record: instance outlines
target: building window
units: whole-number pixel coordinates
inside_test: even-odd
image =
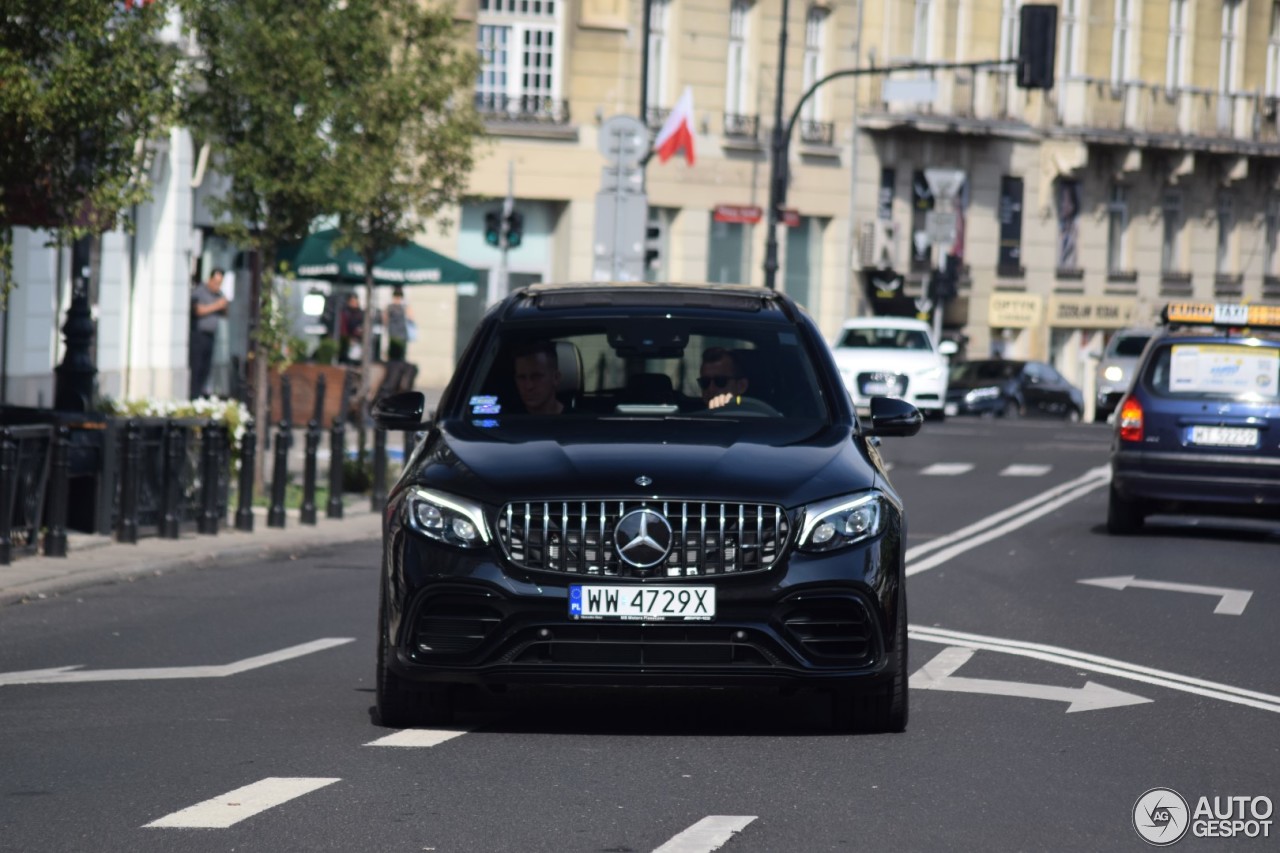
[[[821,281],[823,220],[810,217],[801,217],[798,225],[787,229],[786,246],[785,276],[784,280],[785,292],[812,314],[816,313],[815,297]]]
[[[736,116],[742,116],[748,112],[748,74],[749,68],[748,47],[750,3],[746,0],[732,0],[730,7],[725,113]]]
[[[1240,10],[1242,3],[1238,0],[1224,0],[1222,7],[1222,31],[1220,52],[1219,91],[1224,94],[1236,92],[1239,87],[1238,67],[1241,17]]]
[[[1266,79],[1264,83],[1266,94],[1271,97],[1280,97],[1280,0],[1274,0],[1271,10],[1267,56],[1267,64]]]
[[[805,45],[803,60],[803,91],[806,91],[825,74],[824,49],[828,10],[814,6],[809,8],[806,18]],[[807,101],[803,109],[803,118],[808,121],[818,121],[821,117],[821,111],[819,107],[819,96],[817,92]]]
[[[931,44],[932,0],[916,0],[915,5],[912,56],[918,61],[926,61],[930,60]]]
[[[1128,215],[1126,191],[1125,185],[1113,184],[1108,204],[1108,228],[1107,269],[1109,275],[1120,275],[1125,272],[1126,246]]]
[[[475,92],[476,108],[483,114],[516,120],[567,121],[567,110],[561,96],[562,77],[561,62],[560,14],[563,4],[554,0],[480,0],[477,24],[477,43],[480,65]]]
[[[1080,0],[1062,0],[1061,15],[1061,41],[1062,49],[1061,68],[1062,76],[1069,78],[1078,75],[1079,69],[1077,60],[1078,40],[1080,31],[1079,6]]]
[[[1219,275],[1232,275],[1231,245],[1235,222],[1233,198],[1227,193],[1222,193],[1218,198],[1217,221],[1217,244],[1216,249],[1215,272]]]
[[[1170,0],[1169,15],[1169,31],[1166,74],[1166,90],[1172,92],[1182,89],[1186,84],[1187,50],[1190,40],[1188,13],[1190,0]]]
[[[1019,12],[1020,0],[1002,0],[1001,9],[1000,58],[1005,59],[1017,58],[1019,52],[1020,24]]]
[[[717,283],[744,283],[744,253],[746,242],[746,226],[742,223],[718,222],[713,218],[709,235],[708,254],[707,281]]]
[[[1167,192],[1162,199],[1162,218],[1163,222],[1162,239],[1161,272],[1165,275],[1182,273],[1182,234],[1184,221],[1183,216],[1182,195],[1177,192]]]
[[[665,107],[667,75],[667,55],[670,0],[650,0],[648,55],[648,70],[645,87],[647,109],[650,114],[645,120],[652,125],[661,125],[669,108]]]
[[[1112,50],[1111,81],[1113,85],[1120,85],[1130,77],[1129,60],[1131,52],[1132,24],[1131,5],[1137,0],[1116,0]]]

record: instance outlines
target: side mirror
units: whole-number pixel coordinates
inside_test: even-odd
[[[959,350],[957,343],[952,340],[943,340],[937,347],[938,352],[942,355],[949,357],[956,354]]]
[[[923,416],[916,407],[900,399],[885,397],[873,397],[870,401],[870,428],[863,431],[869,436],[911,436],[918,432],[923,422]]]
[[[419,430],[422,426],[425,409],[425,396],[420,392],[410,391],[393,394],[375,402],[371,412],[377,426],[386,430]]]

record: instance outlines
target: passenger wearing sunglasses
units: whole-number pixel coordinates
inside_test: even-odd
[[[743,371],[739,360],[731,350],[720,347],[712,347],[704,352],[697,381],[701,391],[702,399],[709,409],[720,408],[746,395],[749,382]]]

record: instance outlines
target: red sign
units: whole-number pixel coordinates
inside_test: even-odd
[[[716,205],[713,210],[713,219],[717,222],[741,224],[756,224],[762,219],[763,211],[761,207],[752,205]]]
[[[799,211],[795,209],[782,209],[780,212],[780,220],[786,227],[799,227],[801,223],[801,217]]]

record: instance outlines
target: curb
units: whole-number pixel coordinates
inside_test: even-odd
[[[338,544],[379,540],[382,532],[382,515],[366,511],[347,514],[344,519],[314,526],[294,525],[284,529],[255,527],[255,533],[245,533],[229,529],[215,536],[186,537],[176,540],[144,539],[136,545],[104,544],[77,552],[66,558],[35,557],[16,562],[0,571],[0,606],[27,603],[92,586],[134,581],[139,578],[217,565],[231,565],[257,559],[301,555]]]

